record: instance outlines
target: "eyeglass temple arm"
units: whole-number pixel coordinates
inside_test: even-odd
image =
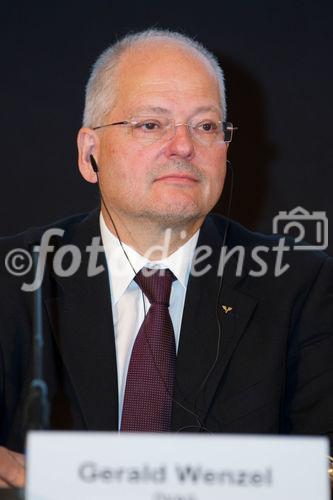
[[[119,125],[128,124],[131,122],[125,121],[119,121],[121,122],[116,122],[112,123],[99,126],[91,128],[93,129],[91,130],[96,130],[110,126]]]
[[[229,126],[231,125],[227,126],[226,127],[227,130],[232,130],[233,131],[238,130],[238,127],[234,127],[233,125]]]

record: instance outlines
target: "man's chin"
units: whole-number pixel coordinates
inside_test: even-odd
[[[181,227],[185,226],[190,223],[193,223],[197,221],[203,220],[206,214],[205,212],[201,211],[196,207],[190,207],[188,206],[179,208],[177,207],[173,207],[166,210],[157,210],[157,209],[150,211],[145,212],[142,216],[151,222],[154,221],[164,227],[175,227],[179,226]]]

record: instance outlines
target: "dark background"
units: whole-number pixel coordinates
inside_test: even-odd
[[[325,211],[328,218],[333,217],[332,180],[332,108],[333,67],[332,62],[333,3],[327,0],[309,1],[222,0],[218,2],[116,2],[112,1],[51,3],[27,2],[14,3],[2,2],[0,34],[1,44],[1,118],[0,122],[1,154],[1,206],[0,235],[9,235],[33,225],[41,225],[74,213],[88,210],[98,203],[96,187],[88,184],[81,178],[76,165],[76,134],[81,122],[85,84],[92,64],[101,51],[118,37],[128,32],[153,27],[176,29],[195,37],[216,54],[225,70],[229,111],[228,118],[240,127],[230,150],[235,176],[232,217],[251,228],[271,233],[273,217],[280,211],[288,211],[299,205],[310,211]],[[333,253],[333,233],[330,237],[329,253]],[[217,209],[223,213],[226,203],[222,200]],[[313,240],[310,225],[308,239]]]

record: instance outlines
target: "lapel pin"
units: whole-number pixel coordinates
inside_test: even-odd
[[[227,314],[233,310],[233,307],[224,305],[222,305],[222,308],[225,314]]]

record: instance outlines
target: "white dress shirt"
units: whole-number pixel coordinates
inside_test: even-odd
[[[143,295],[140,288],[133,279],[135,274],[124,253],[118,240],[108,228],[101,213],[100,218],[100,229],[107,262],[111,295],[111,303],[113,317],[117,362],[119,408],[119,426],[120,426],[123,402],[128,368],[132,349],[137,334],[144,319],[144,312],[143,299],[145,303],[146,313],[150,306],[148,299]],[[167,268],[171,270],[176,278],[172,285],[169,309],[175,335],[176,347],[178,349],[181,324],[187,285],[192,261],[199,234],[198,230],[193,237],[171,255],[161,261],[150,261],[138,253],[134,249],[123,243],[124,248],[133,267],[137,273],[145,266],[150,267]]]

